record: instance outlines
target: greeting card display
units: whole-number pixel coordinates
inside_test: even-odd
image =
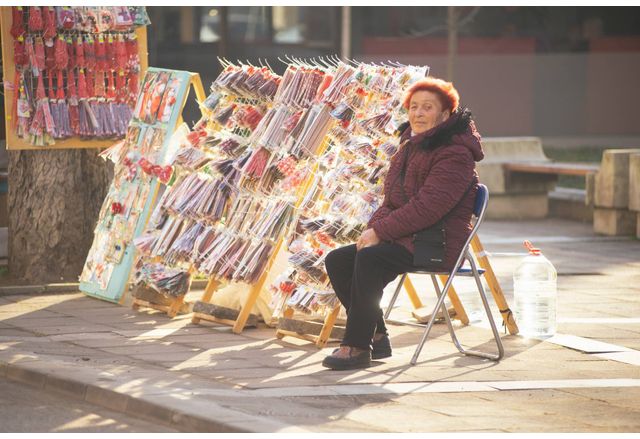
[[[118,301],[124,292],[131,270],[135,249],[131,244],[133,239],[140,235],[145,225],[153,204],[160,182],[168,182],[173,173],[173,168],[166,163],[166,157],[171,147],[171,139],[176,127],[193,75],[188,72],[150,68],[145,75],[124,140],[103,151],[100,155],[113,161],[115,165],[113,182],[103,203],[94,233],[95,237],[80,278],[80,289],[87,294],[107,300]]]

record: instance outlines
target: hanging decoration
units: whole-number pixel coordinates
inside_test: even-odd
[[[16,116],[11,127],[16,136],[33,146],[44,147],[55,145],[56,141],[73,137],[84,139],[116,139],[124,137],[131,117],[130,109],[137,95],[140,67],[135,27],[150,24],[144,7],[111,7],[13,6],[11,10],[11,35],[13,39],[13,61],[16,73],[14,88],[15,96],[12,113]]]

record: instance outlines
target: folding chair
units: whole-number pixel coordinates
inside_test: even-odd
[[[449,272],[434,272],[426,270],[416,269],[403,274],[384,315],[384,319],[388,318],[405,280],[406,276],[410,273],[430,275],[438,298],[430,319],[426,325],[409,322],[389,320],[391,322],[415,326],[424,327],[424,333],[411,360],[411,365],[415,365],[434,323],[438,310],[441,309],[454,344],[462,354],[481,357],[497,361],[503,357],[504,351],[502,343],[494,320],[487,299],[480,277],[485,270],[477,268],[475,261],[469,250],[470,242],[476,234],[485,214],[489,196],[487,187],[479,183],[474,207],[472,220],[474,224],[471,232],[459,255],[453,270]],[[497,345],[498,354],[469,350],[462,347],[456,335],[444,301],[448,293],[453,280],[455,276],[473,277],[475,281]],[[448,279],[441,291],[437,277],[439,275],[447,275]],[[469,260],[470,268],[463,268],[462,265],[465,260]]]

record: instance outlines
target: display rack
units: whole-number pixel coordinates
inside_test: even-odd
[[[114,139],[84,139],[77,137],[72,137],[64,139],[57,139],[54,144],[46,146],[34,146],[24,139],[19,137],[13,128],[13,109],[16,84],[13,83],[16,75],[16,67],[14,59],[14,39],[10,33],[12,22],[12,7],[3,5],[0,9],[0,23],[2,50],[2,59],[4,83],[4,101],[6,132],[6,150],[32,150],[65,149],[104,148],[109,147],[114,143]],[[138,45],[138,54],[140,65],[140,77],[143,77],[148,67],[147,31],[146,26],[140,26],[135,29]]]
[[[152,75],[163,75],[172,85],[162,84],[161,95],[155,98],[160,99],[171,99],[170,113],[163,115],[163,121],[152,125],[133,118],[129,128],[132,139],[126,138],[122,147],[127,149],[118,153],[120,158],[116,163],[114,179],[102,207],[94,240],[81,277],[80,288],[85,294],[108,301],[123,303],[131,274],[135,255],[135,248],[130,241],[140,235],[145,227],[158,194],[160,183],[156,175],[143,173],[142,161],[132,161],[125,157],[127,153],[142,149],[138,144],[138,138],[143,137],[143,133],[154,128],[162,132],[162,140],[154,154],[153,164],[161,164],[169,149],[172,135],[182,118],[181,114],[192,86],[197,98],[203,101],[204,93],[199,75],[191,72],[153,68],[149,68],[145,77]],[[137,196],[126,203],[120,202],[120,209],[126,212],[113,214],[113,200],[118,198],[118,191],[129,184],[137,184],[142,188]],[[128,239],[113,243],[111,239],[107,239],[117,220],[117,216],[126,217]],[[99,257],[94,257],[95,252],[103,252],[105,243],[118,246],[118,258],[114,261],[108,262]],[[144,105],[141,100],[145,99],[145,91],[143,87],[140,94],[136,109]],[[134,177],[130,180],[122,175],[132,171]],[[100,277],[108,268],[109,272],[108,277]],[[139,211],[134,211],[133,204],[140,207]]]

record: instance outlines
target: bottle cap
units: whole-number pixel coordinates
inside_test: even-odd
[[[539,248],[535,248],[530,241],[526,240],[524,241],[524,245],[528,250],[530,255],[541,255],[541,251]]]

